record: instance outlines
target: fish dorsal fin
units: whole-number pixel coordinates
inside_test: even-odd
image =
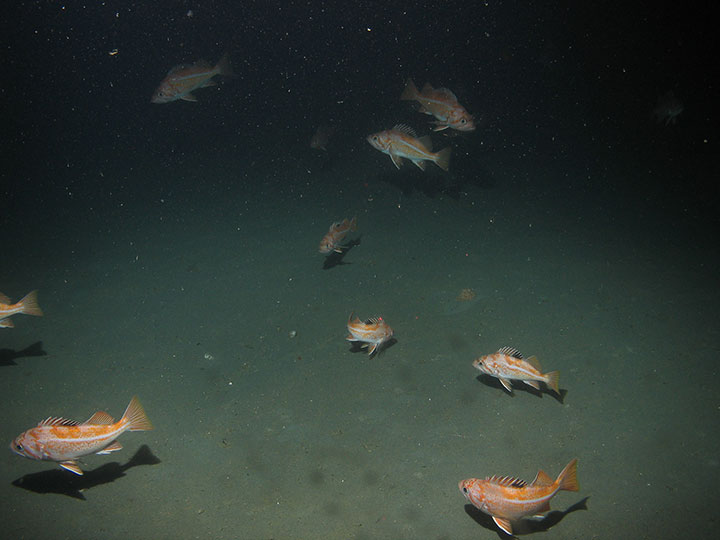
[[[426,82],[422,88],[421,93],[421,95],[425,96],[430,93],[431,93],[435,90],[434,89],[431,84]]]
[[[411,136],[417,138],[417,134],[413,128],[405,124],[396,124],[393,128],[394,130],[399,131],[406,134]]]
[[[421,145],[428,151],[432,151],[433,146],[432,143],[430,136],[423,136],[418,139]],[[423,163],[424,165],[424,162],[420,162]]]
[[[505,476],[500,476],[496,475],[487,479],[488,481],[500,486],[516,488],[522,488],[527,486],[527,482],[521,479],[515,477]]]
[[[40,422],[37,426],[77,426],[81,424],[76,421],[63,418],[59,417],[50,417]]]
[[[553,479],[546,473],[542,470],[539,470],[536,476],[531,485],[540,486],[553,485]]]
[[[9,304],[11,303],[11,301],[9,297],[2,293],[0,293],[0,303]]]
[[[447,99],[450,100],[457,102],[457,98],[454,93],[450,90],[446,88],[439,88],[434,92],[441,95]]]
[[[168,71],[167,76],[169,76],[180,71],[185,69],[189,67],[188,65],[184,64],[180,64],[173,67]]]
[[[539,372],[543,372],[542,371],[539,360],[534,355],[526,359],[527,364],[528,363],[535,369]]]
[[[379,317],[371,317],[365,321],[365,324],[371,325],[376,325],[380,324],[381,320]]]
[[[511,347],[503,347],[497,351],[498,353],[513,357],[519,359],[523,359],[523,355],[516,349]]]
[[[107,413],[103,411],[98,411],[86,421],[85,421],[83,425],[109,425],[115,423],[114,418]]]

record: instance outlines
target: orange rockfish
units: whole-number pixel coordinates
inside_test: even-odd
[[[473,362],[473,366],[485,374],[498,378],[502,384],[508,391],[512,393],[511,380],[519,380],[538,390],[540,389],[538,382],[543,382],[556,393],[560,394],[558,386],[559,372],[555,371],[543,374],[539,362],[535,356],[525,359],[517,350],[510,347],[503,347],[495,353],[478,358]]]
[[[347,323],[347,327],[349,334],[345,339],[352,342],[360,342],[364,343],[361,347],[369,347],[368,354],[371,355],[378,350],[388,341],[393,337],[393,331],[381,317],[371,318],[363,322],[357,317],[352,321],[353,313],[351,313]]]
[[[212,86],[216,84],[212,79],[217,75],[232,76],[232,72],[227,55],[224,55],[214,67],[202,60],[190,65],[179,65],[171,69],[152,96],[151,102],[160,104],[180,100],[195,102],[198,101],[192,93],[196,89]]]
[[[0,292],[0,328],[11,328],[15,326],[9,318],[16,314],[23,314],[37,316],[42,316],[43,313],[37,302],[37,291],[32,291],[17,303],[12,304],[9,298]]]
[[[122,449],[117,439],[125,431],[145,431],[153,429],[137,397],[133,397],[121,419],[116,422],[107,412],[98,411],[92,417],[82,424],[75,421],[54,417],[47,418],[35,427],[19,435],[10,445],[12,451],[29,459],[56,461],[62,467],[78,475],[84,474],[75,460],[80,457],[94,453],[105,454]]]
[[[424,172],[426,166],[425,161],[431,161],[444,170],[448,171],[451,148],[448,147],[436,153],[432,153],[432,143],[429,137],[418,138],[414,130],[406,125],[398,124],[392,129],[376,133],[367,137],[368,142],[375,148],[390,156],[394,165],[399,169],[404,157],[410,160]]]
[[[541,514],[550,511],[550,500],[561,490],[578,491],[579,487],[577,479],[577,459],[573,459],[563,470],[554,482],[544,471],[540,470],[532,483],[528,484],[524,481],[516,478],[504,476],[493,476],[482,480],[473,478],[460,481],[458,485],[460,490],[470,503],[483,512],[491,516],[496,525],[509,535],[512,535],[512,522],[517,521],[524,516]]]
[[[437,126],[433,131],[439,131],[450,128],[460,131],[473,131],[475,127],[472,116],[459,103],[453,92],[446,88],[433,89],[433,87],[427,82],[420,93],[411,79],[408,79],[404,90],[401,96],[400,100],[417,101],[420,105],[419,112],[434,116],[436,120],[432,122]]]
[[[346,218],[341,222],[336,222],[331,225],[328,232],[321,241],[319,247],[319,252],[325,254],[333,252],[341,253],[344,246],[340,245],[340,243],[348,233],[357,230],[357,217],[353,217],[351,221]]]

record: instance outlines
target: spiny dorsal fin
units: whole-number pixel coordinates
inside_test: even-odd
[[[417,138],[417,134],[413,128],[405,124],[397,124],[392,128],[395,130],[409,135],[413,137]]]
[[[503,347],[497,351],[498,353],[513,357],[519,359],[523,359],[523,355],[516,349],[511,347]]]
[[[552,485],[554,481],[549,475],[542,470],[539,470],[536,476],[531,485],[536,485],[540,486],[545,485]]]
[[[84,425],[109,425],[115,423],[114,418],[107,413],[103,411],[98,411],[86,421],[85,420]]]
[[[527,482],[521,479],[515,477],[495,475],[487,479],[488,481],[504,487],[522,488],[527,486]]]
[[[381,318],[377,317],[371,317],[365,321],[365,324],[371,325],[371,324],[375,325],[376,324],[380,324]]]
[[[40,422],[37,426],[77,426],[81,424],[76,421],[67,419],[60,417],[50,417]]]

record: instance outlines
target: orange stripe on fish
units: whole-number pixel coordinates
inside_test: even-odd
[[[473,118],[458,101],[454,93],[446,88],[435,89],[427,82],[420,92],[411,79],[408,79],[400,100],[417,101],[420,105],[420,112],[434,116],[436,120],[432,122],[437,126],[433,131],[440,131],[450,128],[460,131],[471,131],[475,129]]]
[[[353,320],[354,313],[351,313],[348,319],[347,326],[349,334],[345,339],[352,342],[361,342],[363,348],[368,347],[368,355],[372,355],[375,351],[379,351],[382,346],[392,338],[394,333],[392,328],[386,323],[382,317],[376,317],[368,319],[363,322],[357,317]]]
[[[540,364],[535,355],[525,360],[521,353],[512,347],[503,347],[495,353],[478,358],[473,362],[473,366],[485,374],[498,378],[507,391],[512,393],[511,380],[521,381],[540,391],[539,382],[543,382],[558,395],[559,393],[559,370],[546,373],[542,373]]]
[[[483,479],[472,478],[460,481],[458,487],[468,501],[480,510],[492,517],[494,521],[505,533],[512,535],[512,522],[517,521],[525,516],[541,514],[550,511],[550,501],[560,490],[579,491],[579,485],[577,479],[577,459],[573,459],[563,470],[554,482],[542,469],[538,472],[534,481],[529,484],[517,478],[504,476],[494,476]]]
[[[414,130],[410,127],[399,123],[391,129],[372,134],[366,140],[376,149],[390,156],[393,163],[399,170],[404,158],[408,159],[423,171],[427,168],[425,161],[431,161],[444,170],[448,171],[451,148],[447,147],[436,153],[432,153],[432,143],[429,137],[418,138]]]
[[[44,314],[38,304],[37,297],[37,290],[30,292],[17,303],[12,304],[9,298],[0,292],[0,328],[11,328],[15,326],[9,317],[18,314],[22,314],[36,316],[41,316]]]
[[[327,254],[333,252],[341,253],[344,246],[340,245],[340,244],[347,234],[357,230],[357,217],[355,216],[350,220],[346,218],[341,222],[334,222],[330,227],[329,231],[323,238],[320,243],[318,250],[320,253]]]
[[[137,397],[133,397],[120,420],[116,422],[108,413],[99,411],[84,423],[57,417],[51,417],[39,423],[36,427],[22,433],[10,445],[11,450],[19,455],[32,459],[54,461],[59,462],[60,466],[78,475],[84,474],[75,460],[80,457],[94,453],[105,454],[122,449],[117,439],[124,431],[145,431],[154,429]]]

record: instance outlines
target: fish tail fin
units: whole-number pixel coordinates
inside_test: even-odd
[[[579,491],[579,485],[577,479],[577,458],[575,458],[565,467],[558,477],[557,483],[558,482],[560,490]]]
[[[408,78],[404,89],[401,95],[400,100],[407,100],[412,101],[417,99],[419,93],[417,88],[411,78]]]
[[[544,374],[547,378],[546,382],[547,386],[553,390],[556,394],[560,395],[559,388],[559,371],[554,371]]]
[[[218,62],[215,69],[219,75],[226,76],[233,76],[234,74],[230,61],[228,53],[225,53]]]
[[[452,148],[451,147],[447,147],[435,154],[435,161],[434,159],[435,164],[445,171],[448,171],[449,165],[450,156]]]
[[[130,426],[129,431],[148,431],[153,429],[153,427],[137,397],[138,396],[134,396],[127,407],[125,412],[123,415],[122,420],[128,422]]]
[[[38,304],[37,297],[37,289],[27,294],[19,303],[22,304],[22,313],[27,315],[40,316],[44,315],[42,311]]]

